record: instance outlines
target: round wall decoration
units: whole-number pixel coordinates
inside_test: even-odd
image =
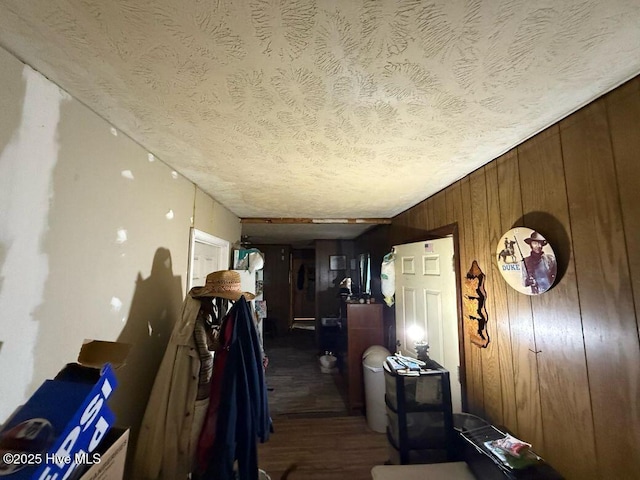
[[[510,286],[519,292],[529,295],[537,295],[545,292],[555,283],[557,271],[557,264],[555,255],[552,248],[544,237],[537,231],[523,227],[519,227],[510,230],[501,237],[496,251],[498,267],[503,277]]]

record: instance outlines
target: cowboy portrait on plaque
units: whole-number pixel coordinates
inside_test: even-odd
[[[549,290],[556,280],[557,270],[556,258],[552,248],[544,237],[537,231],[522,227],[512,229],[505,233],[498,243],[498,247],[496,252],[499,269],[503,277],[511,287],[522,293],[529,295],[537,295]]]

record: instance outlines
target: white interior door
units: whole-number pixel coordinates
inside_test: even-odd
[[[414,339],[408,338],[407,331],[413,324],[421,327],[425,333],[425,340],[429,345],[429,356],[450,372],[451,389],[453,412],[461,412],[461,386],[459,377],[458,320],[457,310],[453,239],[449,237],[439,239],[396,246],[395,272],[396,294],[396,335],[402,354],[415,357]]]
[[[193,286],[204,286],[207,274],[221,270],[227,270],[229,266],[230,252],[229,242],[196,229],[191,229],[189,267],[187,289],[187,293]]]

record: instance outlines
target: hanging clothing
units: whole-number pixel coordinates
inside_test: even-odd
[[[197,478],[201,478],[208,465],[216,436],[217,421],[222,392],[223,381],[229,349],[232,339],[235,320],[235,311],[230,311],[223,320],[219,339],[221,343],[215,354],[215,359],[212,380],[210,387],[210,400],[200,434],[196,450],[196,466]]]
[[[214,345],[213,330],[212,326],[209,322],[208,316],[202,309],[197,318],[194,331],[194,339],[196,347],[201,362],[199,374],[197,400],[201,400],[209,398],[210,390],[210,384],[213,367],[213,355]]]
[[[223,320],[220,337],[222,344],[220,352],[216,352],[211,387],[211,396],[209,408],[198,446],[198,459],[202,462],[200,465],[204,472],[199,478],[210,480],[258,480],[257,441],[265,442],[269,436],[271,424],[268,406],[267,392],[262,363],[263,354],[248,302],[242,296],[229,311]],[[237,460],[238,476],[234,474],[234,464]]]
[[[305,279],[305,265],[301,264],[298,270],[297,275],[297,280],[296,285],[298,290],[302,290],[304,289]]]
[[[199,427],[194,425],[194,420],[201,363],[194,336],[194,331],[201,304],[200,300],[192,298],[189,293],[183,303],[181,319],[176,323],[160,366],[149,399],[138,439],[134,462],[134,478],[138,480],[180,480],[187,479],[191,471],[195,447],[191,439],[193,429]]]

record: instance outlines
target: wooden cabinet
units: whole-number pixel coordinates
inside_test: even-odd
[[[380,302],[372,304],[346,304],[347,346],[345,372],[347,376],[349,409],[352,414],[364,409],[364,386],[363,379],[362,356],[368,347],[375,345],[384,345],[383,313],[383,306]]]

